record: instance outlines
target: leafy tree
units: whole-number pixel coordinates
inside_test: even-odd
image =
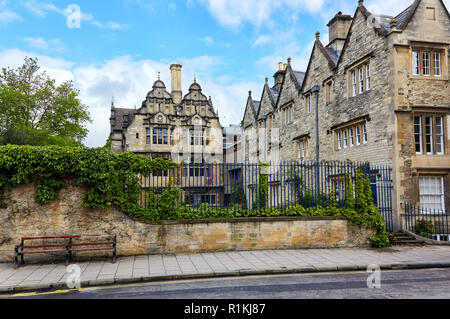
[[[55,79],[50,78],[45,71],[40,71],[37,59],[25,58],[24,64],[16,69],[4,68],[0,71],[0,132],[2,144],[59,145],[80,145],[81,141],[87,136],[88,130],[84,127],[85,123],[91,121],[87,106],[83,105],[78,97],[80,92],[73,87],[73,83],[69,80],[57,86]]]

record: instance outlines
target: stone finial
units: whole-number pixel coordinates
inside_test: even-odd
[[[196,83],[196,75],[194,73],[194,83]]]
[[[358,0],[358,6],[362,6],[364,2],[364,0]]]
[[[391,29],[392,29],[396,28],[397,24],[397,20],[394,18],[392,18],[391,22],[390,20],[390,25]]]
[[[160,80],[160,71],[158,71],[158,80]]]
[[[291,56],[290,58],[289,56],[287,60],[288,64],[290,64],[292,59],[291,60]]]
[[[320,40],[320,33],[318,30],[315,34],[316,40]]]
[[[250,89],[249,94],[250,98],[251,97],[252,91]]]
[[[115,108],[114,103],[114,96],[112,96],[111,101],[111,109]]]
[[[268,77],[265,77],[265,83],[268,83]]]

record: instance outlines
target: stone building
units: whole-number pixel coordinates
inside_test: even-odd
[[[181,87],[181,64],[175,63],[170,66],[171,74],[171,94],[167,91],[164,82],[159,79],[154,82],[152,89],[147,95],[139,109],[116,108],[112,103],[111,110],[111,132],[110,136],[112,150],[118,153],[127,151],[143,154],[153,158],[159,158],[169,159],[178,163],[203,162],[222,162],[222,127],[217,113],[214,109],[211,98],[207,98],[203,93],[200,85],[195,80],[190,86],[187,94],[183,98]]]
[[[275,157],[265,156],[265,152],[279,140],[278,159],[283,160],[314,160],[318,154],[319,160],[336,160],[367,161],[373,164],[392,166],[394,223],[397,229],[401,222],[402,203],[408,201],[429,209],[450,210],[450,101],[449,75],[450,15],[442,0],[416,0],[407,8],[396,16],[374,15],[364,6],[363,0],[359,0],[354,15],[345,15],[339,12],[328,22],[329,32],[328,44],[323,44],[318,32],[307,68],[304,75],[291,70],[289,58],[279,92],[278,99],[271,113],[267,112],[270,99],[269,93],[257,103],[249,96],[243,121],[243,152],[249,161],[272,161]],[[252,149],[250,141],[256,128],[278,128],[278,136],[269,139],[268,143],[259,143]],[[318,101],[318,127],[315,109],[316,93]],[[259,140],[264,138],[264,132],[256,135]],[[263,91],[268,93],[267,80]],[[316,144],[320,151],[316,155]],[[316,126],[319,132],[316,140]],[[294,112],[290,116],[291,105]]]
[[[213,107],[212,100],[203,94],[201,86],[195,80],[190,86],[187,94],[183,96],[181,85],[181,64],[175,63],[170,66],[171,76],[171,93],[167,91],[165,84],[158,78],[142,103],[141,107],[137,109],[116,108],[112,102],[110,119],[111,129],[110,138],[112,150],[118,153],[125,152],[132,152],[142,154],[154,158],[161,158],[181,164],[175,171],[172,176],[174,184],[184,188],[188,188],[195,183],[196,187],[204,187],[204,191],[191,195],[187,190],[186,195],[187,203],[195,204],[208,203],[215,203],[220,200],[221,177],[219,172],[210,168],[208,164],[221,163],[223,159],[223,144],[222,129],[217,112]],[[143,180],[143,186],[154,187],[161,185],[167,185],[169,177],[166,171]]]

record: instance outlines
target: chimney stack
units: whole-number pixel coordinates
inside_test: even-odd
[[[181,75],[182,65],[176,62],[172,64],[171,64],[170,68],[171,74],[171,93],[173,101],[176,104],[180,104],[182,99],[181,79]]]
[[[333,18],[327,25],[329,29],[329,45],[337,51],[341,51],[345,42],[352,20],[352,17],[349,15],[343,15],[342,12],[338,12]]]
[[[279,62],[278,65],[278,69],[276,73],[274,75],[274,88],[277,88],[275,89],[280,90],[284,77],[286,70],[286,64],[282,63],[284,62]]]

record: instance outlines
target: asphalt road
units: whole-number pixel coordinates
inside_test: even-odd
[[[445,267],[440,269],[408,270],[400,270],[382,271],[377,282],[373,277],[369,282],[373,286],[379,283],[379,288],[368,288],[368,278],[371,274],[362,271],[352,272],[313,273],[240,277],[218,278],[142,283],[134,284],[84,288],[74,291],[54,291],[48,292],[26,293],[7,296],[8,298],[57,299],[347,299],[368,299],[416,298],[423,299],[433,298],[440,299],[450,299],[450,269]]]

